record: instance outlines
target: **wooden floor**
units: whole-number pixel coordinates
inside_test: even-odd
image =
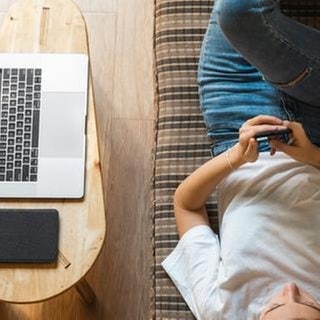
[[[149,319],[150,293],[152,286],[150,271],[152,256],[152,210],[151,191],[153,132],[153,100],[152,43],[153,21],[153,1],[147,0],[75,0],[83,11],[87,22],[91,52],[91,60],[98,120],[100,147],[104,181],[107,221],[107,237],[105,246],[97,262],[86,278],[97,293],[97,303],[89,307],[84,304],[76,291],[72,289],[58,297],[43,303],[28,305],[11,305],[0,302],[0,320],[8,320],[81,320],[140,320]],[[14,0],[0,0],[0,23],[7,9]]]

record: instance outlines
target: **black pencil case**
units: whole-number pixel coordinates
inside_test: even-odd
[[[57,260],[58,250],[59,220],[59,215],[57,210],[53,209],[0,209],[0,263],[52,263]]]

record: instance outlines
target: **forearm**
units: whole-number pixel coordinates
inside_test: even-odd
[[[193,211],[199,210],[204,207],[207,200],[210,195],[222,180],[235,169],[241,166],[244,162],[238,155],[237,145],[229,150],[229,156],[230,164],[225,153],[221,154],[205,163],[184,180],[177,189],[175,195],[175,204],[182,208]]]
[[[310,158],[309,164],[319,169],[320,169],[320,148],[315,146],[314,147],[311,153]]]

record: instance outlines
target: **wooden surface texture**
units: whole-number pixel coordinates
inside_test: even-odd
[[[34,200],[30,201],[18,200],[0,200],[0,207],[25,208],[42,208],[53,207],[58,209],[60,218],[59,252],[59,259],[56,265],[41,265],[36,264],[28,265],[0,264],[0,300],[19,303],[42,301],[57,295],[69,288],[86,275],[99,255],[104,241],[106,228],[104,203],[101,177],[94,104],[92,92],[92,83],[90,79],[89,101],[88,108],[87,153],[85,195],[83,200]],[[79,9],[71,2],[67,0],[20,0],[11,7],[0,31],[0,52],[25,52],[88,53],[88,43],[85,22]]]

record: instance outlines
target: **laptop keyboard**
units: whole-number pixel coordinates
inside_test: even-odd
[[[41,81],[42,69],[19,69],[15,68],[11,69],[5,69],[0,69],[0,103],[1,107],[0,126],[0,181],[14,182],[25,181],[36,182],[38,178],[39,133],[40,106],[41,104]]]

